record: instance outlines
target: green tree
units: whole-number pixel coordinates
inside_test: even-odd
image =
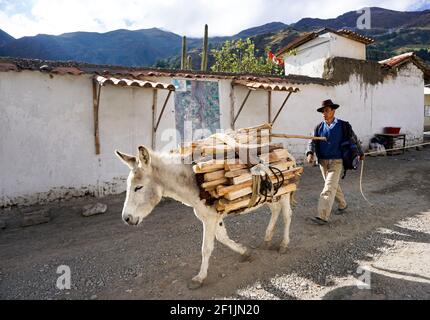
[[[267,74],[276,75],[283,75],[285,70],[267,58],[270,48],[266,47],[262,55],[258,49],[255,48],[255,45],[251,39],[248,38],[245,40],[240,39],[236,41],[226,41],[223,45],[221,49],[213,49],[211,51],[215,59],[215,62],[211,68],[214,72],[245,73]]]

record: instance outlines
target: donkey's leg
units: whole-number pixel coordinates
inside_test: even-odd
[[[281,201],[283,219],[284,221],[284,233],[283,240],[280,246],[279,251],[281,254],[286,253],[290,240],[290,228],[292,215],[291,202],[291,194],[287,194]]]
[[[273,238],[274,232],[275,227],[278,220],[281,209],[282,208],[280,203],[271,203],[273,204],[268,204],[271,210],[271,218],[268,226],[266,230],[264,241],[263,248],[268,249],[271,247],[271,242]]]
[[[248,261],[251,257],[251,250],[244,246],[244,245],[237,243],[229,238],[225,225],[222,219],[221,218],[218,222],[216,233],[216,239],[220,242],[234,251],[240,254],[242,257],[241,261],[244,261],[242,262]]]
[[[201,287],[203,283],[207,276],[207,273],[209,262],[210,257],[214,248],[214,242],[217,224],[217,217],[208,214],[200,216],[196,213],[201,219],[203,223],[203,227],[204,231],[203,233],[202,256],[202,261],[200,271],[198,275],[192,279],[192,281],[188,284],[189,289],[197,289]]]

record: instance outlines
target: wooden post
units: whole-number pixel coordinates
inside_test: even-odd
[[[273,122],[271,121],[272,107],[272,92],[270,91],[268,91],[268,123],[269,123]]]
[[[94,127],[95,147],[96,155],[100,154],[100,145],[99,126],[99,109],[101,90],[102,86],[99,84],[94,80],[93,81],[93,105],[94,123]]]
[[[271,123],[274,124],[278,118],[285,105],[289,99],[293,92],[289,92],[288,96],[287,96],[279,110],[274,119]]]
[[[235,129],[235,125],[234,121],[235,113],[234,94],[234,85],[232,80],[231,85],[230,103],[231,105],[230,113],[231,121],[230,126],[233,131]]]
[[[268,91],[268,123],[271,123],[272,105],[272,92],[270,91]],[[269,136],[269,143],[273,142],[272,141],[272,137]]]
[[[253,90],[249,89],[249,90],[243,102],[242,103],[241,107],[240,107],[238,112],[234,119],[233,124],[234,126],[236,122],[246,103],[250,95]],[[234,130],[234,127],[233,128]]]
[[[159,125],[161,121],[163,115],[168,102],[173,91],[169,91],[168,95],[165,101],[159,116],[158,119],[158,120],[154,129],[155,133],[156,133],[159,127]]]
[[[294,139],[301,139],[312,140],[327,141],[327,138],[325,137],[306,136],[302,135],[295,135],[281,134],[273,133],[272,132],[271,137],[277,138]]]
[[[157,89],[153,89],[153,100],[152,111],[153,115],[152,122],[152,149],[155,150],[156,144],[156,130],[157,112]]]

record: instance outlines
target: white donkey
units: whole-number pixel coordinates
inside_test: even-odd
[[[163,197],[172,198],[186,205],[194,208],[194,213],[203,224],[202,261],[200,271],[187,286],[191,289],[200,288],[207,276],[209,260],[213,250],[215,238],[220,242],[241,255],[244,262],[251,257],[251,250],[244,246],[230,239],[223,220],[226,216],[219,213],[211,206],[207,206],[204,200],[200,200],[200,194],[195,175],[191,165],[184,164],[178,159],[179,155],[157,153],[142,146],[138,148],[138,157],[130,156],[116,151],[117,156],[131,169],[127,182],[127,194],[121,218],[129,225],[136,226],[142,223],[143,219],[148,216]],[[285,226],[283,240],[280,245],[279,252],[285,254],[290,240],[289,234],[292,212],[290,204],[291,194],[284,194],[279,202],[268,204],[272,213],[271,219],[266,231],[264,242],[264,248],[270,248],[276,223],[281,212],[283,216]],[[263,205],[244,211],[243,214],[251,212]]]

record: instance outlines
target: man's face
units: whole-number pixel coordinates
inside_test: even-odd
[[[331,108],[332,107],[325,107],[323,110],[323,117],[325,121],[332,121],[334,119],[335,113],[336,110]]]

